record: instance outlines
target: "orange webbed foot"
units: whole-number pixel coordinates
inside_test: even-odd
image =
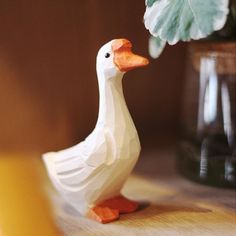
[[[112,209],[108,207],[98,206],[96,206],[90,210],[88,214],[88,216],[89,218],[97,221],[101,223],[108,223],[117,220],[119,217],[119,210],[115,209]]]
[[[137,202],[130,200],[125,197],[121,195],[104,201],[90,210],[88,214],[88,217],[101,223],[108,223],[116,220],[119,218],[119,214],[126,213],[130,213],[135,211],[138,209],[139,205]]]
[[[100,204],[98,205],[104,207],[110,207],[108,208],[119,210],[119,213],[129,213],[133,212],[137,210],[139,205],[137,202],[130,200],[125,197],[121,195],[116,197],[115,197],[111,199],[106,200]]]

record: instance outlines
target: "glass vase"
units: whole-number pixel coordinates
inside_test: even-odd
[[[178,146],[178,170],[185,176],[201,183],[215,186],[236,188],[236,88],[236,43],[232,42],[224,43],[195,42],[190,44],[188,51],[186,73],[186,78],[183,99],[183,104],[181,116],[181,140]]]

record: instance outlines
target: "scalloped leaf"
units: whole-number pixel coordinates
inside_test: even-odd
[[[163,51],[166,44],[166,41],[164,41],[158,37],[156,37],[150,36],[149,41],[149,53],[151,57],[155,59],[159,57],[162,52]]]
[[[146,0],[146,4],[149,8],[150,7],[157,1],[159,0]]]
[[[146,11],[144,17],[144,22],[145,26],[153,36],[161,38],[163,41],[167,41],[170,44],[174,44],[181,40],[184,41],[188,41],[192,39],[198,39],[206,37],[214,31],[221,29],[224,25],[226,21],[228,12],[228,8],[229,0],[150,0],[146,0],[146,6],[147,4]]]

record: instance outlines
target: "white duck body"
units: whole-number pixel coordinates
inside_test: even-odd
[[[79,211],[82,215],[86,215],[89,210],[97,204],[103,201],[119,195],[123,185],[138,159],[141,147],[136,129],[129,112],[124,98],[122,86],[122,80],[124,73],[119,70],[113,63],[112,41],[102,47],[99,52],[97,58],[97,71],[99,87],[99,112],[97,124],[91,134],[82,142],[68,149],[57,152],[45,153],[43,157],[49,175],[55,187],[63,196],[67,202]],[[111,54],[109,58],[103,57],[107,53]]]

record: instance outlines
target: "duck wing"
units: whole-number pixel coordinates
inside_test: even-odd
[[[53,182],[56,186],[58,188],[69,191],[77,191],[82,188],[83,188],[93,179],[98,175],[102,174],[102,171],[114,162],[116,154],[114,139],[109,130],[100,129],[94,131],[88,136],[86,140],[73,147],[58,152],[48,153],[44,154],[43,158],[50,176]]]

